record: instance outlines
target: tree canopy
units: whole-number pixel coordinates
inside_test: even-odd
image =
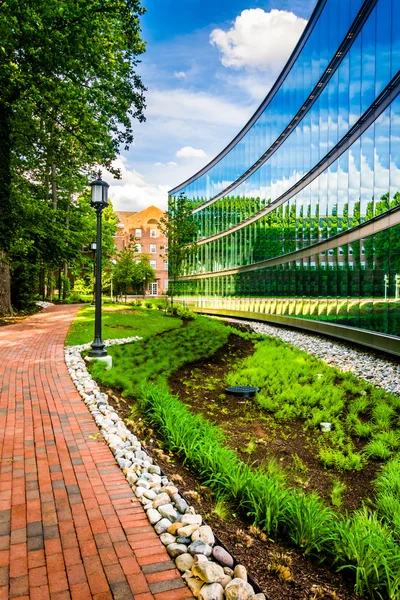
[[[87,185],[96,165],[103,165],[118,178],[119,174],[111,165],[121,148],[128,148],[133,139],[133,121],[144,120],[144,87],[136,71],[138,58],[145,48],[140,32],[140,16],[145,12],[138,0],[8,0],[0,0],[0,164],[0,276],[0,312],[7,309],[7,295],[4,275],[9,264],[12,277],[23,263],[36,273],[43,267],[49,271],[69,262],[79,251],[88,223],[95,218],[85,197],[78,198]],[[16,298],[18,292],[12,278],[11,285]]]

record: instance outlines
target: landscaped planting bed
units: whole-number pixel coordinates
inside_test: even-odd
[[[225,542],[227,531],[235,531],[236,551],[248,557],[247,564],[270,598],[335,598],[352,598],[348,580],[360,595],[398,599],[400,586],[400,550],[398,543],[400,532],[400,478],[398,450],[399,398],[330,367],[298,350],[270,339],[254,344],[254,336],[232,331],[219,322],[199,318],[174,331],[168,331],[148,341],[113,349],[114,368],[108,372],[100,365],[94,365],[93,374],[106,388],[111,387],[123,396],[114,395],[115,404],[135,429],[147,431],[149,445],[154,447],[155,439],[160,442],[165,468],[180,469],[182,478],[190,480],[193,499],[218,523]],[[227,384],[254,385],[262,389],[252,401],[228,397],[223,390]],[[322,420],[333,424],[332,432],[322,433],[318,426]],[[332,573],[339,570],[347,577],[340,584]],[[228,521],[219,518],[224,511]],[[300,553],[313,558],[308,562]],[[235,554],[235,544],[229,548]],[[169,375],[169,389],[165,380]]]

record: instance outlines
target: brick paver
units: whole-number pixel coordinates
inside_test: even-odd
[[[177,600],[192,597],[148,521],[142,507],[132,492],[105,442],[94,437],[98,430],[89,412],[79,396],[70,378],[64,361],[63,344],[70,323],[79,308],[75,306],[54,306],[18,324],[0,328],[0,599],[71,600]]]

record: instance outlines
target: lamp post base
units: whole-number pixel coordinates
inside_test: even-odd
[[[96,335],[95,339],[91,345],[91,349],[87,355],[93,358],[100,358],[106,356],[107,356],[107,352],[105,349],[105,345],[103,341],[101,340],[100,336]]]
[[[102,356],[92,356],[88,355],[85,357],[85,361],[89,362],[93,360],[98,360],[103,362],[106,363],[106,370],[108,370],[112,368],[112,356],[107,354],[108,355]]]

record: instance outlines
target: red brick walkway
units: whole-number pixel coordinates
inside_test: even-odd
[[[98,430],[89,412],[76,391],[64,363],[63,344],[69,325],[78,310],[73,306],[52,307],[18,324],[0,328],[0,600],[11,598],[39,600],[109,600],[179,600],[191,596],[146,517],[104,441],[91,438]]]

